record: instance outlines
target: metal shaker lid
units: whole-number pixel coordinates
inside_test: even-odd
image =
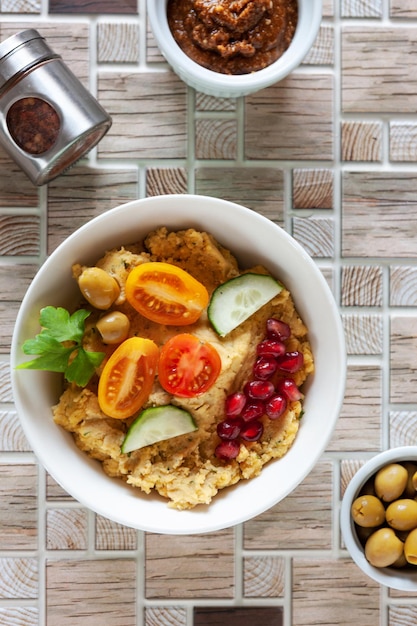
[[[36,29],[27,29],[16,34],[10,37],[0,44],[0,90],[14,76],[29,69],[34,65],[40,62],[50,59],[59,57],[47,44],[45,40]]]

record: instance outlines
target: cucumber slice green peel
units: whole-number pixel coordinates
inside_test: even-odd
[[[165,405],[163,406],[151,407],[143,410],[132,423],[127,432],[121,447],[122,453],[128,453],[146,446],[178,436],[192,432],[197,429],[197,425],[189,412],[173,405]]]
[[[233,330],[252,315],[284,289],[282,285],[270,275],[247,273],[233,278],[216,288],[212,295],[208,308],[208,317],[215,331],[223,337]]]

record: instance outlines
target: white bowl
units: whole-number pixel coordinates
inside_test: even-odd
[[[403,591],[417,591],[417,567],[412,570],[399,569],[390,567],[380,568],[375,567],[369,563],[365,556],[363,546],[358,539],[351,513],[351,506],[365,483],[370,478],[380,469],[391,462],[417,461],[417,446],[405,446],[387,450],[378,454],[365,463],[352,478],[346,489],[342,502],[340,520],[342,534],[345,545],[353,560],[364,573],[376,582],[391,588]]]
[[[29,442],[40,461],[56,481],[79,502],[106,517],[130,527],[161,533],[184,534],[208,532],[232,526],[258,515],[284,498],[305,478],[320,457],[333,431],[343,399],[346,367],[343,331],[338,310],[328,285],[314,262],[297,242],[273,222],[251,210],[223,200],[203,196],[183,195],[170,195],[133,201],[102,214],[76,231],[53,252],[36,275],[23,300],[16,322],[12,343],[11,361],[13,390],[18,413]],[[100,465],[76,447],[70,435],[53,422],[51,408],[58,400],[61,386],[59,375],[31,370],[14,370],[15,366],[26,358],[22,354],[22,342],[38,333],[39,310],[46,305],[73,307],[76,301],[78,289],[70,274],[73,262],[94,263],[107,249],[141,239],[149,232],[162,225],[175,229],[191,227],[212,233],[222,244],[234,252],[242,266],[262,263],[290,289],[300,313],[308,326],[316,367],[306,391],[305,413],[294,445],[282,459],[266,466],[259,477],[224,490],[216,496],[211,504],[186,511],[173,510],[159,497],[147,496],[140,491],[106,475]]]
[[[293,71],[303,60],[314,43],[320,26],[322,15],[322,0],[298,0],[298,21],[296,31],[289,47],[280,58],[264,69],[245,75],[225,75],[205,68],[193,61],[183,52],[174,39],[169,27],[167,17],[167,0],[147,0],[147,13],[152,30],[161,52],[173,69],[180,77],[186,83],[197,90],[207,94],[219,97],[237,97],[250,94],[280,81]]]

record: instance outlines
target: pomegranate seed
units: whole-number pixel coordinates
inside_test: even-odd
[[[263,424],[258,420],[252,420],[245,425],[241,432],[241,438],[245,440],[250,442],[259,440],[263,432]]]
[[[240,450],[240,446],[239,442],[235,440],[229,441],[223,441],[216,447],[215,452],[216,457],[225,460],[230,460],[235,459],[238,455]]]
[[[264,380],[255,380],[249,382],[245,384],[244,389],[245,394],[251,399],[260,400],[265,400],[271,397],[274,391],[274,386],[272,382]]]
[[[289,373],[294,373],[298,371],[303,365],[304,361],[303,354],[297,350],[293,352],[289,352],[284,355],[277,360],[279,369],[285,371]]]
[[[260,356],[282,356],[285,352],[285,345],[282,341],[275,339],[267,339],[260,342],[257,347],[257,354]]]
[[[233,417],[220,422],[217,425],[217,433],[220,438],[224,440],[230,440],[237,439],[239,436],[244,423],[242,419],[238,417],[233,418]]]
[[[270,356],[262,356],[257,359],[254,366],[253,371],[255,378],[262,380],[269,380],[276,371],[278,367],[277,361],[274,357]]]
[[[249,422],[265,414],[265,406],[263,401],[259,400],[250,400],[246,405],[241,414],[242,419],[246,422]]]
[[[239,415],[242,411],[246,403],[246,395],[242,392],[236,392],[226,397],[225,405],[225,409],[226,415],[230,417]]]
[[[278,393],[282,393],[291,401],[297,401],[301,399],[303,395],[293,380],[289,378],[279,380],[276,386],[276,390]]]
[[[267,328],[267,334],[269,338],[278,339],[284,341],[291,336],[291,331],[289,325],[282,321],[274,318],[268,319],[266,324]]]
[[[284,394],[275,394],[267,402],[265,407],[265,411],[268,417],[273,420],[277,419],[283,415],[286,410],[287,406],[287,400]]]

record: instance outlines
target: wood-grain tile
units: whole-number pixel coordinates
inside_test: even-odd
[[[320,26],[318,34],[312,47],[306,56],[303,61],[304,65],[334,65],[334,30],[333,26],[323,24]]]
[[[245,597],[250,598],[283,597],[285,590],[285,561],[282,557],[272,556],[246,556],[244,560],[243,585],[243,593]]]
[[[10,626],[39,626],[39,609],[35,606],[27,606],[23,607],[17,606],[12,606],[8,607],[0,607],[0,623]]]
[[[30,464],[6,464],[0,466],[0,550],[35,550],[37,546],[38,529],[37,500],[38,495],[37,480],[38,471],[36,465]]]
[[[410,19],[417,18],[417,8],[413,0],[390,0],[390,16],[394,18],[408,18]]]
[[[387,27],[374,28],[370,27],[345,27],[342,32],[342,108],[343,112],[370,113],[414,113],[417,107],[417,78],[415,72],[413,55],[417,42],[417,28],[402,26],[394,29]],[[397,50],[401,50],[400,56]]]
[[[397,171],[393,174],[386,172],[345,172],[343,178],[342,201],[342,253],[344,257],[354,256],[361,257],[415,257],[417,253],[417,200],[415,192],[417,181],[417,175],[412,172]]]
[[[86,550],[88,543],[88,536],[87,527],[88,519],[86,509],[80,508],[56,508],[52,509],[48,509],[46,513],[46,548],[49,550]]]
[[[96,515],[95,522],[95,546],[96,550],[136,550],[138,542],[137,539],[137,531],[112,521],[100,515]]]
[[[25,215],[6,215],[4,214],[0,216],[0,230],[2,234],[0,241],[0,255],[7,256],[37,256],[40,251],[40,220],[38,216],[29,214]]]
[[[383,320],[381,315],[351,314],[342,314],[342,320],[345,332],[346,348],[348,354],[357,355],[361,354],[366,355],[375,355],[382,354],[383,348]]]
[[[412,626],[417,623],[417,606],[413,605],[403,604],[394,604],[389,606],[388,613],[388,626]]]
[[[333,200],[334,186],[334,174],[333,170],[327,169],[294,169],[292,175],[293,199],[293,208],[298,209],[332,209],[334,204]]]
[[[389,411],[389,439],[390,447],[397,447],[401,446],[414,445],[417,440],[417,412],[412,410],[403,410],[399,411]]]
[[[247,167],[243,168],[225,167],[220,168],[198,167],[195,173],[195,183],[196,193],[222,198],[243,205],[256,211],[281,225],[283,219],[284,185],[283,171],[278,168],[270,167]]]
[[[13,402],[13,396],[11,382],[10,372],[10,368],[8,362],[0,362],[0,402]]]
[[[215,112],[236,111],[237,104],[237,100],[234,98],[226,98],[211,96],[197,91],[195,97],[195,111],[211,111]]]
[[[341,0],[341,17],[367,18],[371,17],[376,18],[382,18],[382,6],[383,0]]]
[[[178,167],[166,167],[164,168],[150,167],[146,169],[146,196],[152,196],[170,194],[182,194],[187,193],[188,172],[187,172],[186,168]]]
[[[417,402],[417,316],[409,316],[391,315],[390,340],[390,401],[401,403],[407,397],[407,402],[412,403]]]
[[[341,274],[341,304],[344,306],[365,306],[378,307],[382,306],[383,296],[383,276],[381,267],[370,265],[353,265],[342,267]]]
[[[256,623],[265,626],[283,626],[283,609],[280,607],[261,607],[196,607],[194,609],[194,618],[193,622],[194,626],[252,626]]]
[[[315,217],[304,218],[296,217],[292,221],[292,235],[305,249],[312,257],[332,258],[334,255],[335,228],[333,219],[329,218]]]
[[[350,626],[354,623],[369,626],[380,626],[380,608],[379,585],[360,571],[354,562],[349,559],[334,560],[322,558],[304,558],[294,557],[293,562],[293,583],[292,626],[310,626],[314,624],[330,624],[340,626]]]
[[[162,607],[159,606],[155,607],[145,607],[145,626],[187,626],[187,614],[185,608],[177,607]]]
[[[0,451],[11,452],[21,452],[30,451],[31,449],[22,429],[19,418],[16,412],[11,410],[0,410]]]
[[[281,502],[262,514],[244,524],[244,548],[250,550],[317,549],[329,549],[331,545],[331,525],[332,521],[331,510],[332,475],[332,463],[321,459],[299,486]]]
[[[389,133],[390,147],[389,156],[391,161],[413,162],[417,162],[417,124],[414,123],[392,122],[389,128]]]
[[[366,460],[356,459],[343,459],[340,464],[340,487],[339,496],[341,500],[344,495],[346,489],[350,482],[354,476],[364,464]]]
[[[389,269],[390,283],[390,305],[406,307],[417,306],[417,267],[406,265],[391,266]]]
[[[186,123],[186,86],[172,71],[164,72],[128,73],[100,72],[98,80],[98,95],[100,103],[113,118],[113,126],[97,147],[100,158],[145,159],[164,158],[185,158],[187,130]]]
[[[341,125],[341,157],[342,161],[357,161],[380,162],[382,159],[382,138],[383,126],[381,122],[353,121],[343,121]]]
[[[98,626],[133,626],[136,622],[136,565],[134,560],[124,559],[78,561],[74,560],[48,560],[46,567],[46,618],[48,626]]]
[[[37,207],[39,202],[37,188],[31,183],[29,179],[7,154],[6,154],[0,146],[0,207],[22,207],[26,208],[33,207]],[[0,26],[0,34],[1,32],[1,24]]]
[[[5,599],[34,599],[38,597],[38,564],[36,558],[16,557],[0,558],[0,598]]]
[[[168,598],[172,599],[197,597],[204,598],[234,598],[234,535],[233,528],[211,534],[182,536],[147,534],[145,539],[146,555],[145,592],[148,599]]]
[[[49,0],[49,14],[74,14],[78,13],[83,14],[109,14],[117,12],[119,14],[137,14],[137,0],[118,0],[117,7],[117,11],[115,11],[115,6],[113,0],[90,0],[87,2],[84,0]]]
[[[41,10],[41,0],[2,0],[0,7],[0,13],[9,14],[40,14]]]
[[[382,431],[382,377],[381,369],[376,366],[365,365],[361,366],[349,365],[347,373],[345,399],[332,437],[327,447],[328,451],[380,451]]]
[[[236,158],[237,154],[237,124],[236,120],[226,120],[196,119],[195,153],[197,159],[221,159],[232,160]]]
[[[332,117],[333,95],[334,84],[330,75],[294,73],[282,81],[268,88],[246,97],[245,112],[245,156],[249,159],[278,159],[289,160],[293,159],[316,160],[332,159],[334,150]]]
[[[63,501],[69,501],[74,500],[52,477],[47,471],[46,473],[45,481],[45,485],[46,497],[47,501],[54,501],[58,502]]]
[[[99,63],[139,63],[139,28],[138,24],[119,22],[102,22],[97,25],[97,59]]]

